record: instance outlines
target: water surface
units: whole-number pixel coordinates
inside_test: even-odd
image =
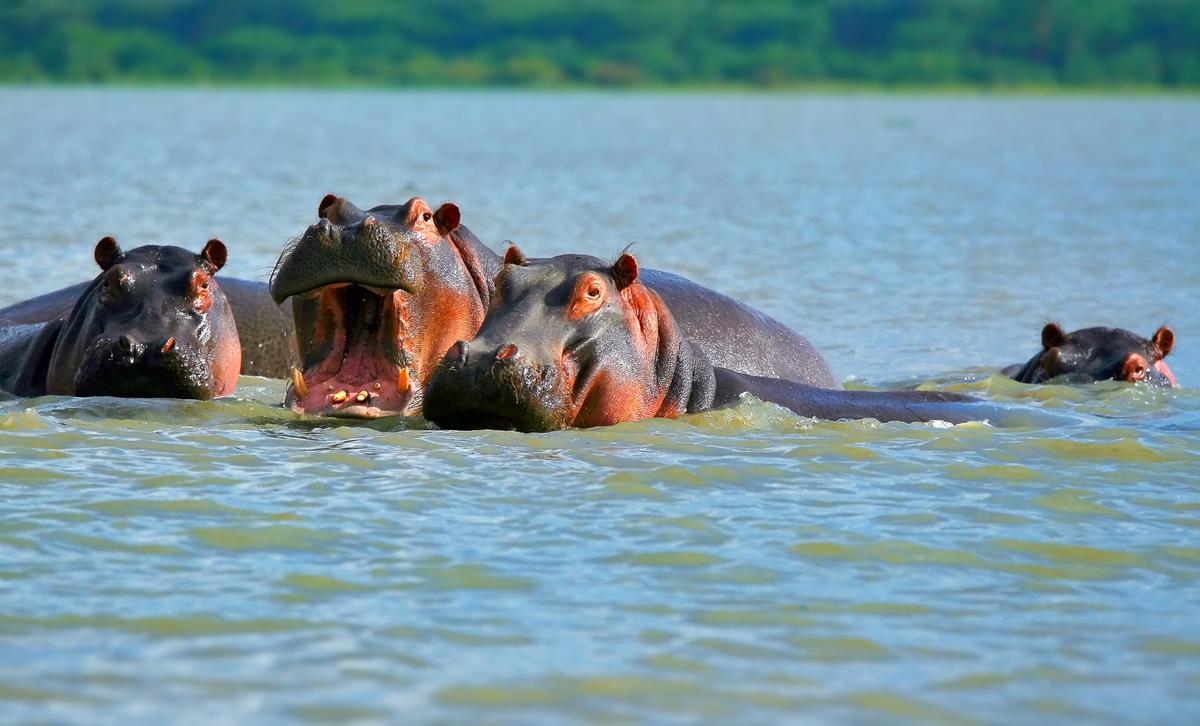
[[[458,201],[468,226],[495,247],[512,238],[531,256],[578,250],[611,257],[632,241],[642,264],[681,272],[758,306],[810,336],[851,385],[953,389],[1060,417],[1062,425],[1009,428],[813,422],[757,402],[700,416],[542,435],[442,432],[415,419],[364,424],[298,417],[279,409],[283,383],[245,377],[236,399],[208,403],[54,398],[0,402],[0,712],[13,721],[500,721],[616,720],[1026,722],[1183,722],[1200,718],[1200,345],[1200,104],[1194,100],[245,92],[54,91],[0,90],[0,188],[9,222],[0,253],[0,306],[91,276],[94,241],[113,233],[128,247],[159,241],[199,249],[213,235],[230,244],[229,276],[261,277],[330,191],[366,206],[421,196]],[[1168,322],[1179,340],[1170,361],[1184,388],[1021,386],[991,373],[1030,356],[1048,319],[1072,328],[1106,323],[1147,333]]]

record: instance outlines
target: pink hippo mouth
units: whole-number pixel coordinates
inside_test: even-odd
[[[397,291],[373,288],[350,283],[338,283],[321,287],[305,296],[319,298],[319,310],[311,347],[303,372],[293,368],[284,406],[298,413],[370,419],[404,414],[414,401],[416,382],[410,378],[408,355],[402,344],[403,315],[396,303]]]

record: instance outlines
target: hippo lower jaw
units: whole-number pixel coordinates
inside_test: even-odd
[[[379,375],[353,379],[340,376],[323,380],[315,380],[293,368],[284,406],[299,414],[372,419],[390,416],[404,415],[417,398],[415,387],[407,367],[389,366],[396,369]],[[354,364],[355,360],[347,357],[347,363]],[[392,380],[383,380],[388,375]]]
[[[396,349],[397,331],[402,325],[392,291],[370,288],[350,283],[339,283],[321,288],[309,294],[319,299],[319,314],[311,356],[304,371],[292,369],[284,406],[297,413],[352,418],[373,419],[404,414],[419,401],[419,387],[407,364],[407,351]]]

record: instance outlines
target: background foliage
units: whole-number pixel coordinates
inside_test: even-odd
[[[0,0],[0,81],[173,82],[436,85],[634,85],[723,84],[769,86],[816,83],[906,85],[1121,85],[1200,86],[1200,0],[637,0],[256,0]]]

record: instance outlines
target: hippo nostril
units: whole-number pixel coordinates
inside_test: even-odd
[[[134,354],[138,346],[137,342],[128,334],[124,334],[119,337],[117,341],[117,347],[122,353],[129,354]]]
[[[500,347],[497,351],[495,356],[498,361],[508,361],[514,359],[519,356],[520,352],[519,348],[515,344],[509,343]]]

